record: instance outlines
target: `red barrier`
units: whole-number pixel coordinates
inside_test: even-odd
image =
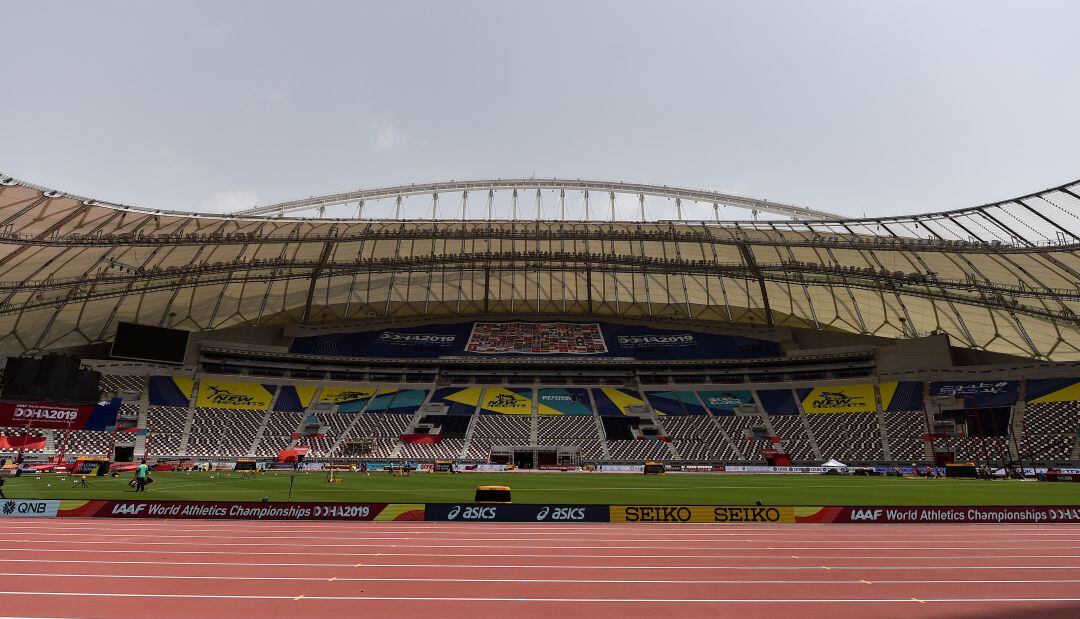
[[[1011,523],[1080,523],[1080,506],[957,506],[935,507],[905,506],[873,506],[859,507],[846,506],[842,507],[824,507],[812,514],[797,515],[796,521],[802,523],[906,523],[929,524]]]
[[[32,450],[42,450],[45,448],[46,440],[43,436],[7,435],[0,435],[0,449],[4,449],[17,450],[21,449]]]
[[[373,503],[308,503],[196,501],[90,500],[79,506],[60,510],[57,516],[66,517],[153,518],[174,519],[278,520],[382,521],[391,520],[423,520],[424,505]]]

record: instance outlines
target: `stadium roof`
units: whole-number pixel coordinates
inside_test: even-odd
[[[223,215],[182,213],[118,205],[44,188],[0,175],[0,353],[13,354],[109,341],[119,320],[197,330],[274,323],[332,323],[381,317],[436,318],[465,315],[534,314],[737,322],[852,332],[899,338],[946,332],[956,345],[1028,357],[1080,360],[1080,326],[1076,312],[1080,295],[1080,181],[996,203],[936,213],[845,220],[814,209],[705,191],[637,184],[551,179],[467,181],[367,190],[262,207],[245,214]],[[291,214],[351,203],[368,219],[303,217]],[[406,219],[405,195],[431,202],[428,217]],[[748,220],[720,220],[721,207],[748,209],[755,216]],[[621,220],[617,205],[640,205],[640,221]],[[453,200],[456,218],[440,218],[440,197]],[[662,220],[648,214],[673,203],[676,217]],[[545,198],[559,204],[558,218],[543,218]],[[510,210],[496,206],[496,193],[512,193]],[[478,216],[468,200],[473,193],[488,208]],[[535,209],[518,208],[518,196],[535,197]],[[767,213],[796,219],[759,219]],[[380,212],[379,200],[392,203]]]

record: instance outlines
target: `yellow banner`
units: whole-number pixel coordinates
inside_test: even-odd
[[[791,506],[729,506],[707,505],[614,505],[610,507],[610,522],[627,523],[631,522],[652,523],[795,523],[795,508]]]
[[[339,404],[359,400],[363,400],[371,397],[376,393],[376,388],[366,387],[324,387],[320,395],[318,401],[321,403]]]
[[[529,398],[503,387],[490,387],[485,389],[484,395],[480,406],[485,410],[503,414],[530,415],[532,411],[532,403]]]
[[[240,410],[265,410],[270,407],[274,394],[261,384],[255,383],[239,383],[210,380],[201,380],[199,385],[196,403],[198,407]]]
[[[820,388],[815,388],[803,399],[802,404],[804,411],[809,414],[816,413],[849,413],[872,412],[877,411],[873,384],[857,384]]]
[[[602,393],[608,397],[614,405],[618,407],[623,414],[627,414],[631,406],[640,405],[645,404],[643,400],[635,396],[629,395],[616,388],[609,388],[605,387],[600,389]],[[658,411],[657,414],[663,414]]]
[[[1080,381],[1069,385],[1040,397],[1030,400],[1031,403],[1042,403],[1063,402],[1080,401]]]

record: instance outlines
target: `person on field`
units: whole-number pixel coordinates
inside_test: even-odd
[[[136,487],[136,492],[144,492],[147,482],[149,468],[145,460],[143,460],[136,469],[135,475]]]

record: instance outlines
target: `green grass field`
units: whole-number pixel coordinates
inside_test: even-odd
[[[296,473],[290,498],[294,501],[380,502],[409,503],[440,502],[471,502],[476,485],[509,485],[516,503],[675,504],[752,504],[756,501],[773,505],[1080,505],[1080,484],[1024,481],[934,480],[880,477],[798,476],[675,474],[659,477],[625,474],[464,473],[453,475],[418,473],[406,478],[391,478],[386,473],[343,474],[341,484],[326,484],[325,473]],[[290,472],[270,472],[248,480],[233,472],[156,473],[145,498],[161,500],[289,500]],[[10,498],[100,499],[129,499],[138,496],[126,485],[130,478],[90,478],[88,487],[75,486],[71,477],[29,475],[8,480],[3,491]]]

